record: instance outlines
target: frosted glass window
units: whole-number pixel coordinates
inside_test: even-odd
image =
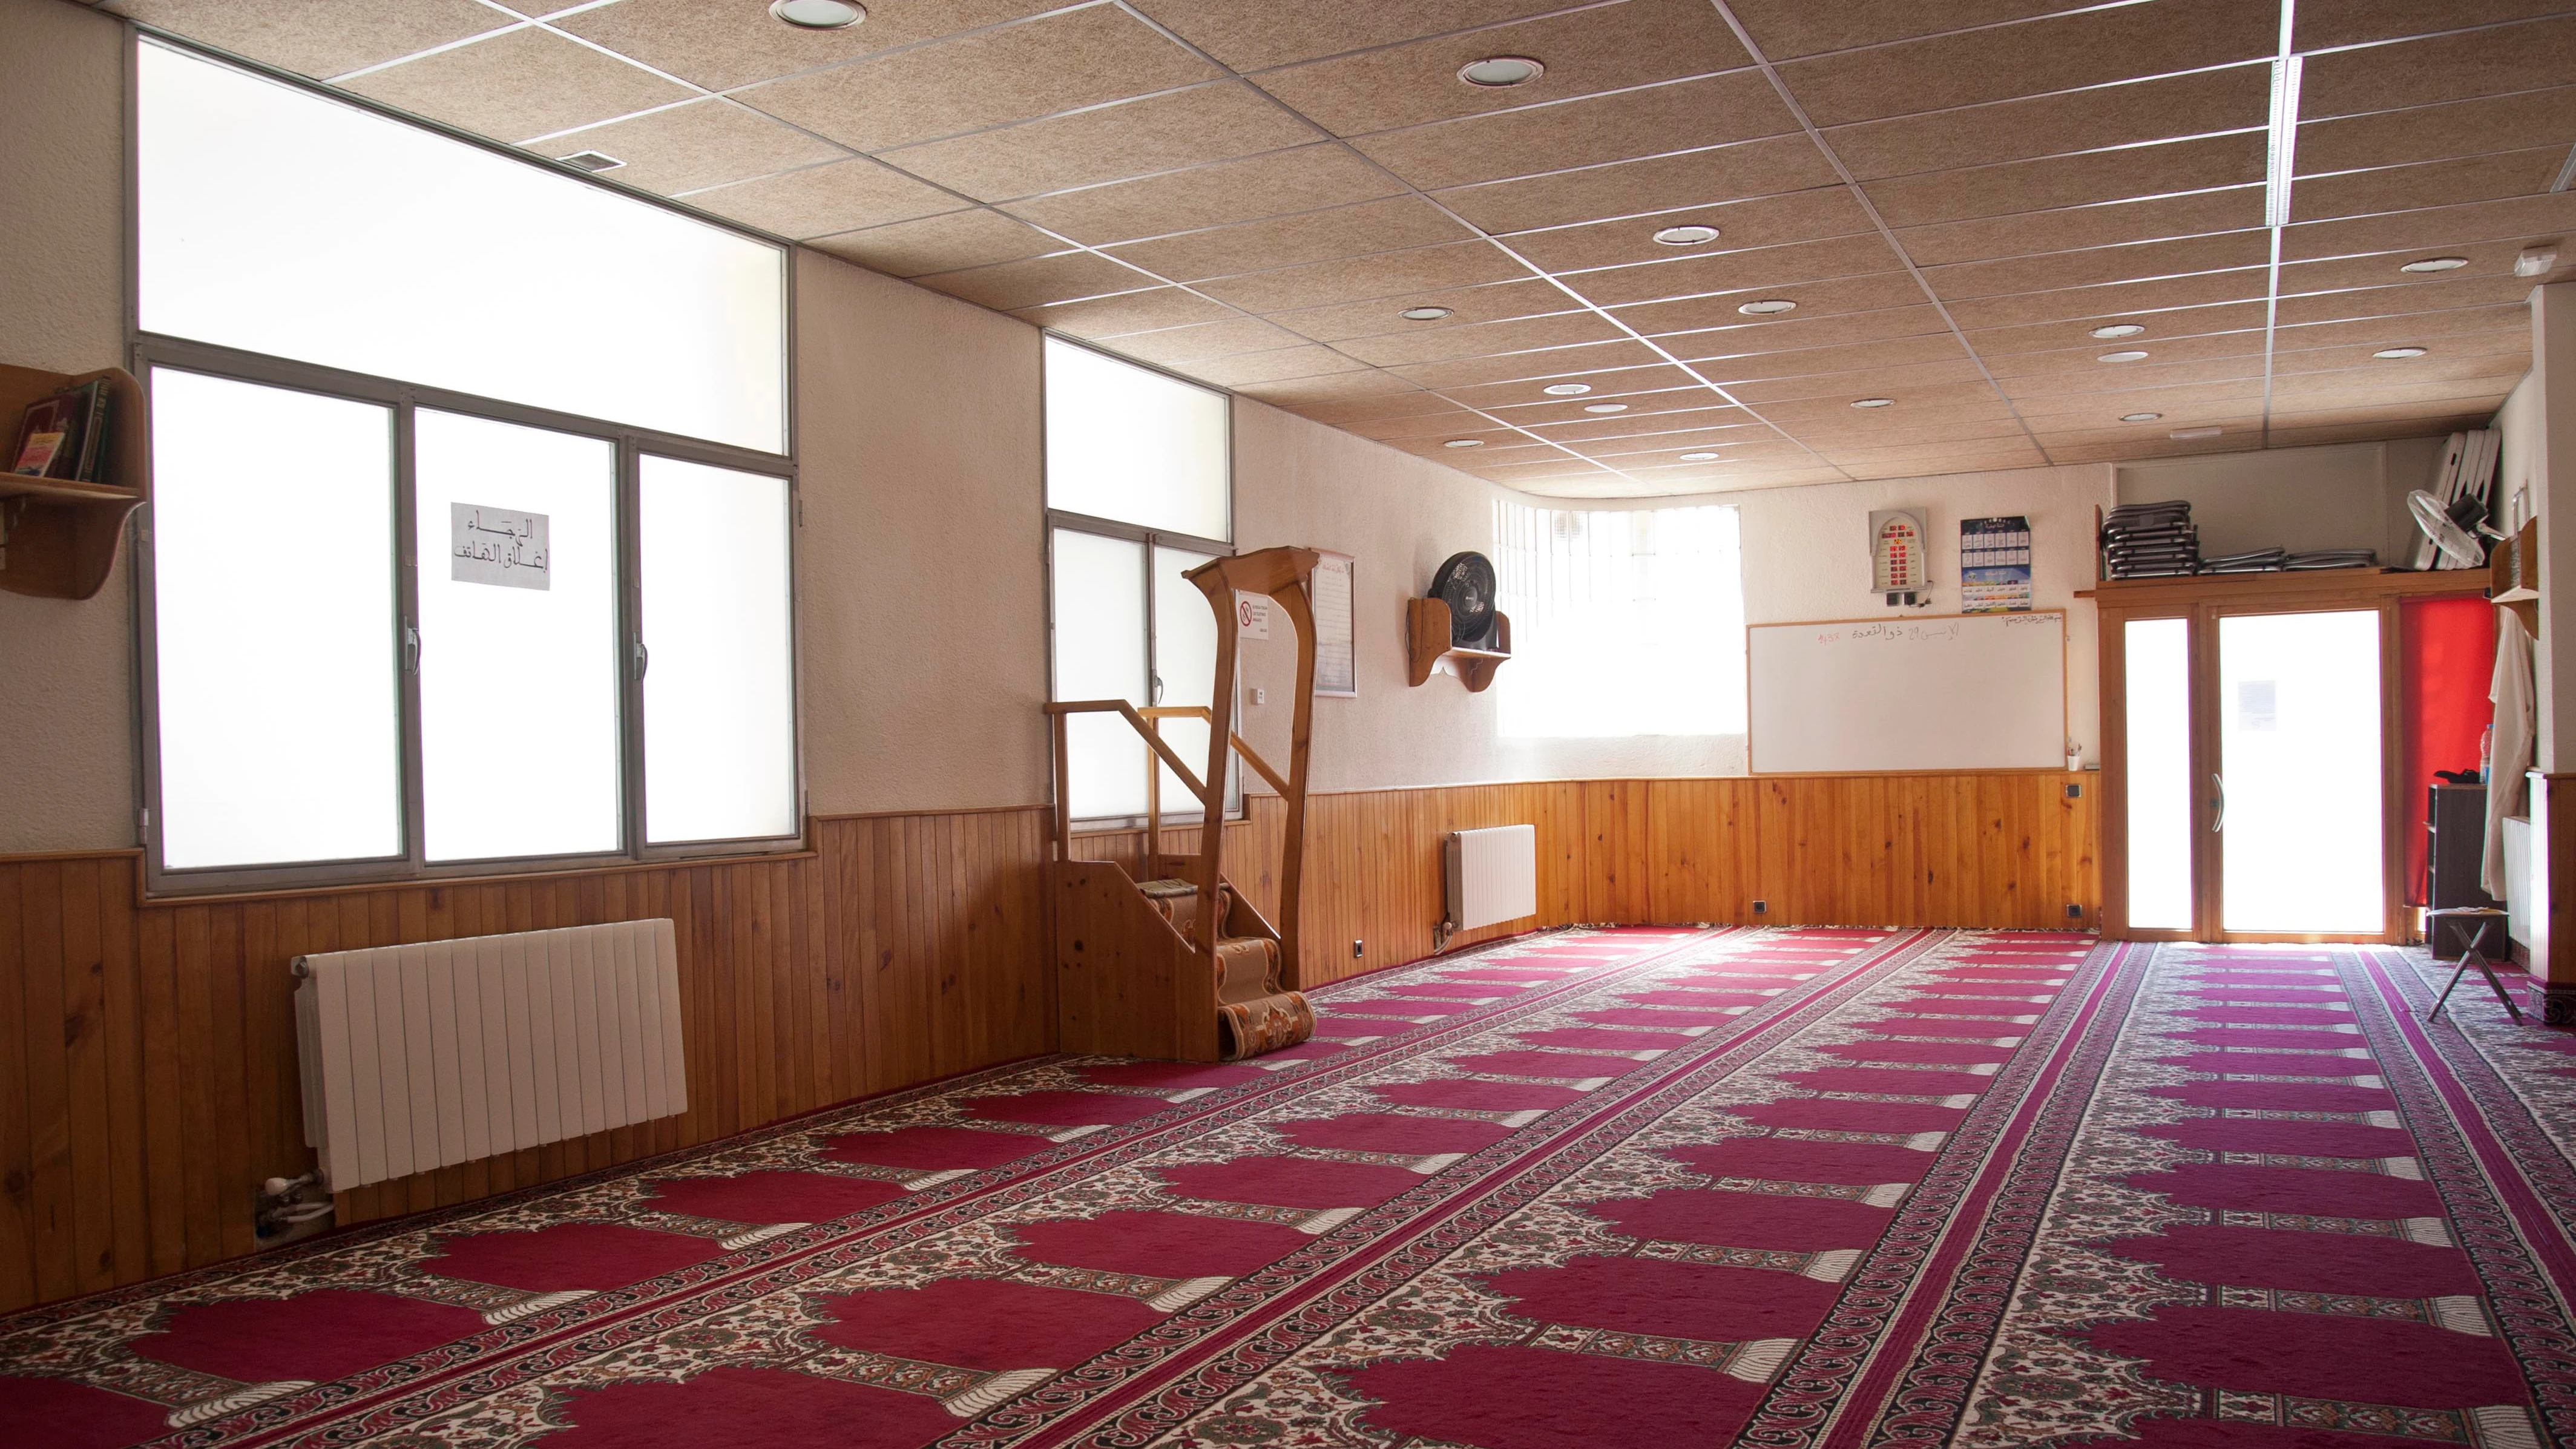
[[[1212,706],[1218,638],[1216,616],[1205,595],[1183,575],[1213,559],[1212,555],[1158,546],[1154,552],[1154,617],[1153,664],[1159,686],[1157,703],[1173,706]],[[1162,733],[1195,774],[1204,773],[1209,741],[1209,725],[1194,719],[1169,719],[1162,722]],[[1162,765],[1162,806],[1175,815],[1196,815],[1199,807],[1181,780]],[[1231,808],[1238,796],[1230,787],[1224,808]]]
[[[2193,781],[2191,777],[2188,620],[2173,618],[2126,621],[2123,634],[2128,925],[2140,929],[2189,930],[2193,928]]]
[[[1498,609],[1510,618],[1514,660],[1498,677],[1497,733],[1507,738],[1743,735],[1747,728],[1745,639],[1737,510],[1724,506],[1628,510],[1561,510],[1497,501],[1493,517]]]
[[[1219,541],[1230,541],[1228,396],[1051,337],[1045,343],[1045,434],[1048,503],[1051,508]]]
[[[1143,543],[1059,529],[1053,533],[1053,638],[1056,699],[1068,701],[1118,698],[1142,706],[1149,698]],[[1064,787],[1075,818],[1134,816],[1145,812],[1147,746],[1127,722],[1113,714],[1080,714],[1068,717],[1069,780]]]
[[[2228,931],[2374,933],[2384,930],[2384,837],[2379,613],[2357,610],[2298,614],[2231,616],[2219,619],[2219,739],[2224,783],[2223,924]]]
[[[776,453],[786,451],[783,249],[422,128],[146,40],[138,54],[139,318],[145,330]]]
[[[158,368],[151,375],[154,494],[151,510],[162,851],[166,868],[185,869],[393,857],[403,853],[399,684],[395,666],[394,479],[392,411],[380,406]]]
[[[640,542],[643,640],[648,651],[643,693],[646,838],[655,843],[786,836],[797,832],[789,487],[784,479],[647,455],[640,460]]]
[[[433,862],[597,853],[621,849],[621,726],[616,571],[615,448],[604,440],[423,409],[415,414],[420,703],[427,857]]]

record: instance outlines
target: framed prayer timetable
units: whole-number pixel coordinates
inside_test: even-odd
[[[1330,697],[1357,697],[1355,630],[1356,561],[1353,556],[1320,550],[1320,559],[1312,578],[1310,602],[1316,636],[1316,661],[1313,694]]]

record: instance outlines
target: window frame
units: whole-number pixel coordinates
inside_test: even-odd
[[[1156,365],[1112,353],[1083,339],[1051,330],[1042,331],[1039,412],[1043,582],[1047,643],[1047,699],[1058,701],[1055,595],[1055,534],[1061,530],[1114,538],[1143,545],[1143,597],[1149,694],[1161,681],[1156,619],[1155,549],[1182,549],[1221,558],[1237,554],[1236,543],[1053,508],[1048,488],[1047,396],[1044,342],[1052,339],[1219,396],[1225,402],[1225,512],[1229,535],[1236,527],[1234,393]],[[1145,828],[1145,815],[1073,816],[1070,827],[1078,833],[1107,833]],[[1227,787],[1230,802],[1219,818],[1227,823],[1245,818],[1246,794],[1240,787],[1240,762],[1230,758]],[[1163,811],[1166,828],[1197,824],[1204,818],[1200,810]],[[1061,780],[1051,782],[1051,807],[1063,808]],[[1240,666],[1233,684],[1240,720]]]
[[[398,669],[404,853],[364,859],[171,869],[163,862],[157,604],[151,504],[138,508],[133,533],[132,578],[136,822],[147,897],[179,897],[356,884],[431,883],[802,852],[808,848],[801,595],[803,514],[798,451],[796,267],[792,243],[512,147],[315,84],[310,80],[127,20],[124,77],[124,333],[126,365],[143,384],[149,418],[152,371],[159,367],[387,407],[392,414],[396,581],[387,646]],[[141,277],[139,77],[141,35],[160,43],[471,145],[781,249],[783,452],[768,452],[142,330],[139,323]],[[420,407],[595,438],[615,448],[616,606],[619,642],[620,847],[601,853],[431,863],[426,857],[418,673],[404,662],[404,633],[418,623],[413,417]],[[790,710],[797,824],[793,834],[719,841],[646,843],[642,702],[643,580],[640,573],[639,471],[646,453],[776,478],[788,487]]]

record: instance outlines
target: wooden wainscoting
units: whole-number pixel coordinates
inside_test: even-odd
[[[669,915],[678,927],[691,1105],[688,1114],[344,1193],[343,1224],[471,1200],[722,1137],[860,1096],[1052,1049],[1055,1017],[1042,885],[1050,812],[1026,809],[815,819],[807,855],[446,884],[360,887],[210,900],[139,901],[134,851],[0,859],[0,1310],[131,1282],[251,1251],[254,1183],[311,1167],[302,1137],[288,960],[309,952]],[[2065,927],[2065,904],[2096,908],[2094,776],[2046,773],[1549,782],[1370,791],[1311,798],[1303,980],[1310,986],[1429,955],[1443,908],[1441,841],[1453,829],[1531,822],[1540,849],[1538,916],[1459,935],[1455,945],[1576,921]],[[1228,874],[1274,920],[1284,811],[1276,796],[1254,795],[1228,835]],[[1134,865],[1141,831],[1079,835],[1077,853]],[[1193,851],[1196,827],[1166,830],[1166,850]]]

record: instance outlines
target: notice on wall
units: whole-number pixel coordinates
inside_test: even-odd
[[[451,581],[546,591],[550,589],[549,516],[458,502],[451,504]]]
[[[2031,530],[2026,516],[2015,515],[1961,520],[1960,531],[1961,609],[1966,613],[2027,612],[2032,609],[2032,557]]]
[[[1270,630],[1273,601],[1265,595],[1236,591],[1234,598],[1239,639],[1267,641],[1271,636]]]
[[[1316,665],[1313,693],[1319,696],[1356,697],[1355,609],[1355,559],[1347,555],[1324,552],[1312,577],[1311,602],[1316,641]]]

